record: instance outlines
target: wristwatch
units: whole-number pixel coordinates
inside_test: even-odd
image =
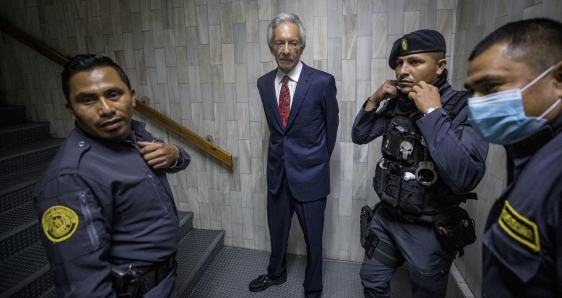
[[[425,114],[423,115],[425,116],[429,114],[430,113],[436,109],[434,108],[429,108]]]

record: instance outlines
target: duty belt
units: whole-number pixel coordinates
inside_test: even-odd
[[[155,287],[171,273],[176,267],[176,253],[172,253],[166,260],[151,267],[142,267],[136,268],[131,265],[126,269],[124,270],[116,266],[112,266],[112,274],[113,288],[119,298],[132,298],[141,297]]]

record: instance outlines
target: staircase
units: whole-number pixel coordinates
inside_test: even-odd
[[[49,123],[38,123],[26,122],[24,106],[0,106],[0,298],[9,297],[56,297],[50,268],[44,248],[39,238],[41,231],[32,198],[34,185],[44,171],[64,140],[49,137]],[[224,231],[206,230],[193,230],[193,214],[189,212],[179,212],[180,226],[180,243],[177,255],[178,273],[175,286],[179,297],[189,297],[196,285],[223,245],[224,239]]]

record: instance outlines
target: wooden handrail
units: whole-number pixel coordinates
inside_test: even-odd
[[[138,100],[137,99],[135,109],[155,122],[165,127],[179,136],[212,155],[229,166],[232,166],[232,157],[229,153],[213,144],[206,139],[198,135],[174,121],[148,105]]]
[[[229,166],[233,166],[232,155],[226,151],[216,146],[204,138],[200,136],[156,110],[138,100],[137,99],[135,110],[174,133],[208,153]],[[67,58],[48,47],[39,41],[33,38],[2,20],[0,20],[0,30],[33,49],[63,67],[68,62]]]

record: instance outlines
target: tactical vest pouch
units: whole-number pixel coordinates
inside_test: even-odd
[[[412,214],[417,215],[422,213],[424,194],[425,188],[421,185],[415,180],[409,181],[401,181],[400,198],[400,208],[401,210]]]
[[[463,248],[475,242],[476,238],[474,221],[464,209],[460,207],[455,207],[444,212],[435,215],[433,223],[437,237],[439,240],[442,248],[447,251],[459,251],[459,258],[464,254]]]
[[[385,133],[382,145],[383,156],[392,156],[394,160],[399,161],[403,164],[411,166],[415,166],[423,157],[423,151],[420,143],[420,139],[417,133],[411,131],[403,127],[396,122],[392,122],[387,132]]]
[[[382,146],[382,151],[386,154],[395,157],[399,157],[400,153],[401,133],[400,132],[393,123],[391,127],[388,131],[384,136],[384,140]]]
[[[375,175],[373,178],[373,188],[375,192],[379,197],[379,199],[382,195],[383,189],[383,187],[385,183],[385,177],[386,173],[384,166],[384,162],[382,159],[377,165],[375,171]]]
[[[380,197],[382,201],[392,207],[397,207],[399,202],[400,188],[401,183],[403,179],[401,175],[395,175],[391,173],[387,172],[385,177],[386,183],[383,187],[383,191]]]

